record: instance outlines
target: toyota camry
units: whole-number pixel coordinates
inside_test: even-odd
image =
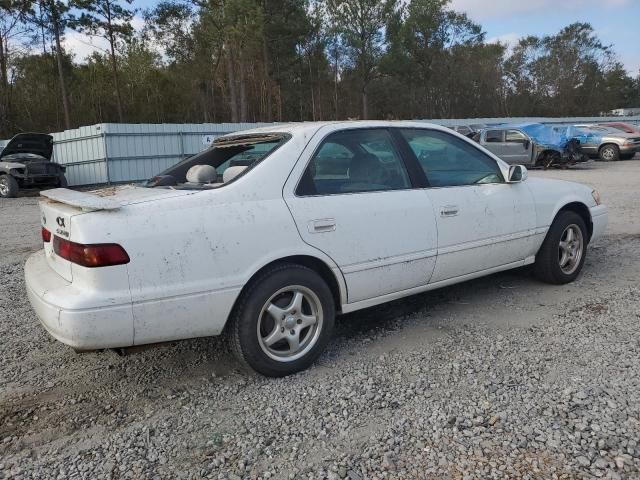
[[[172,167],[141,185],[80,192],[62,188],[44,191],[40,202],[43,249],[29,257],[25,269],[27,293],[42,324],[54,338],[80,351],[128,347],[225,333],[239,358],[256,371],[269,376],[282,376],[305,369],[315,361],[330,340],[335,316],[432,289],[531,264],[535,275],[544,282],[562,284],[575,280],[584,265],[588,244],[601,235],[607,225],[607,210],[596,191],[587,186],[563,181],[528,177],[526,167],[507,164],[475,142],[447,128],[423,123],[366,121],[277,125],[218,137],[208,149]]]

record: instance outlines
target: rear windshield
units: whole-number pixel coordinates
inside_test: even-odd
[[[278,133],[268,134],[239,135],[232,137],[221,137],[215,140],[210,148],[184,160],[155,176],[147,182],[146,187],[165,187],[169,186],[184,189],[204,189],[221,187],[245,173],[267,157],[289,139],[289,135]],[[203,172],[198,175],[188,175],[189,170],[197,166]],[[233,167],[233,175],[225,175],[226,170]]]

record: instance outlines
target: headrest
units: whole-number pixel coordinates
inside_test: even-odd
[[[192,183],[204,184],[216,182],[217,180],[217,175],[216,170],[213,166],[207,165],[195,165],[188,170],[186,177],[187,182]]]
[[[227,183],[229,182],[242,173],[247,167],[248,166],[230,166],[224,171],[223,176],[223,183]]]

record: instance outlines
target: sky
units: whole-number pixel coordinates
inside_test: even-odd
[[[591,23],[601,41],[606,45],[611,45],[628,72],[635,77],[640,71],[640,0],[451,0],[451,9],[467,13],[470,18],[480,24],[485,31],[489,42],[499,41],[512,46],[519,38],[531,35],[539,36],[556,33],[562,28],[577,21]],[[76,32],[67,32],[64,44],[65,48],[74,52],[77,60],[81,61],[97,48],[106,49],[105,40],[93,39]],[[151,8],[158,2],[153,0],[134,0],[132,6],[141,9]],[[134,19],[134,27],[139,30],[144,24],[139,13]]]
[[[455,10],[465,12],[473,20],[480,24],[486,32],[488,41],[500,41],[509,45],[514,44],[519,38],[530,35],[540,36],[557,33],[563,27],[576,22],[586,22],[591,24],[600,40],[606,45],[611,45],[628,72],[635,77],[640,72],[640,0],[451,0],[451,7]]]

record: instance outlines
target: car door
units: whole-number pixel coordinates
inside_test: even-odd
[[[535,254],[534,238],[536,213],[533,197],[525,183],[506,183],[502,170],[496,161],[472,143],[443,131],[430,129],[400,129],[401,134],[410,146],[427,178],[429,185],[426,191],[435,210],[438,233],[438,256],[431,283],[436,283],[510,264],[516,264]]]
[[[331,257],[339,267],[344,276],[348,292],[348,304],[425,285],[429,282],[435,263],[437,237],[434,211],[429,197],[423,189],[414,187],[414,182],[399,151],[397,143],[387,128],[346,129],[327,125],[312,139],[302,154],[282,193],[303,240]]]
[[[602,136],[592,129],[586,128],[569,127],[568,132],[568,137],[577,139],[580,143],[581,151],[586,154],[592,155],[597,153],[602,140]]]
[[[533,145],[528,136],[522,132],[514,129],[515,130],[506,130],[505,135],[505,142],[503,146],[503,153],[500,158],[511,165],[519,165],[517,164],[530,165],[532,158],[532,151]]]
[[[505,131],[501,129],[492,129],[490,130],[486,130],[483,135],[482,142],[481,142],[484,147],[493,153],[501,158],[505,152]]]

